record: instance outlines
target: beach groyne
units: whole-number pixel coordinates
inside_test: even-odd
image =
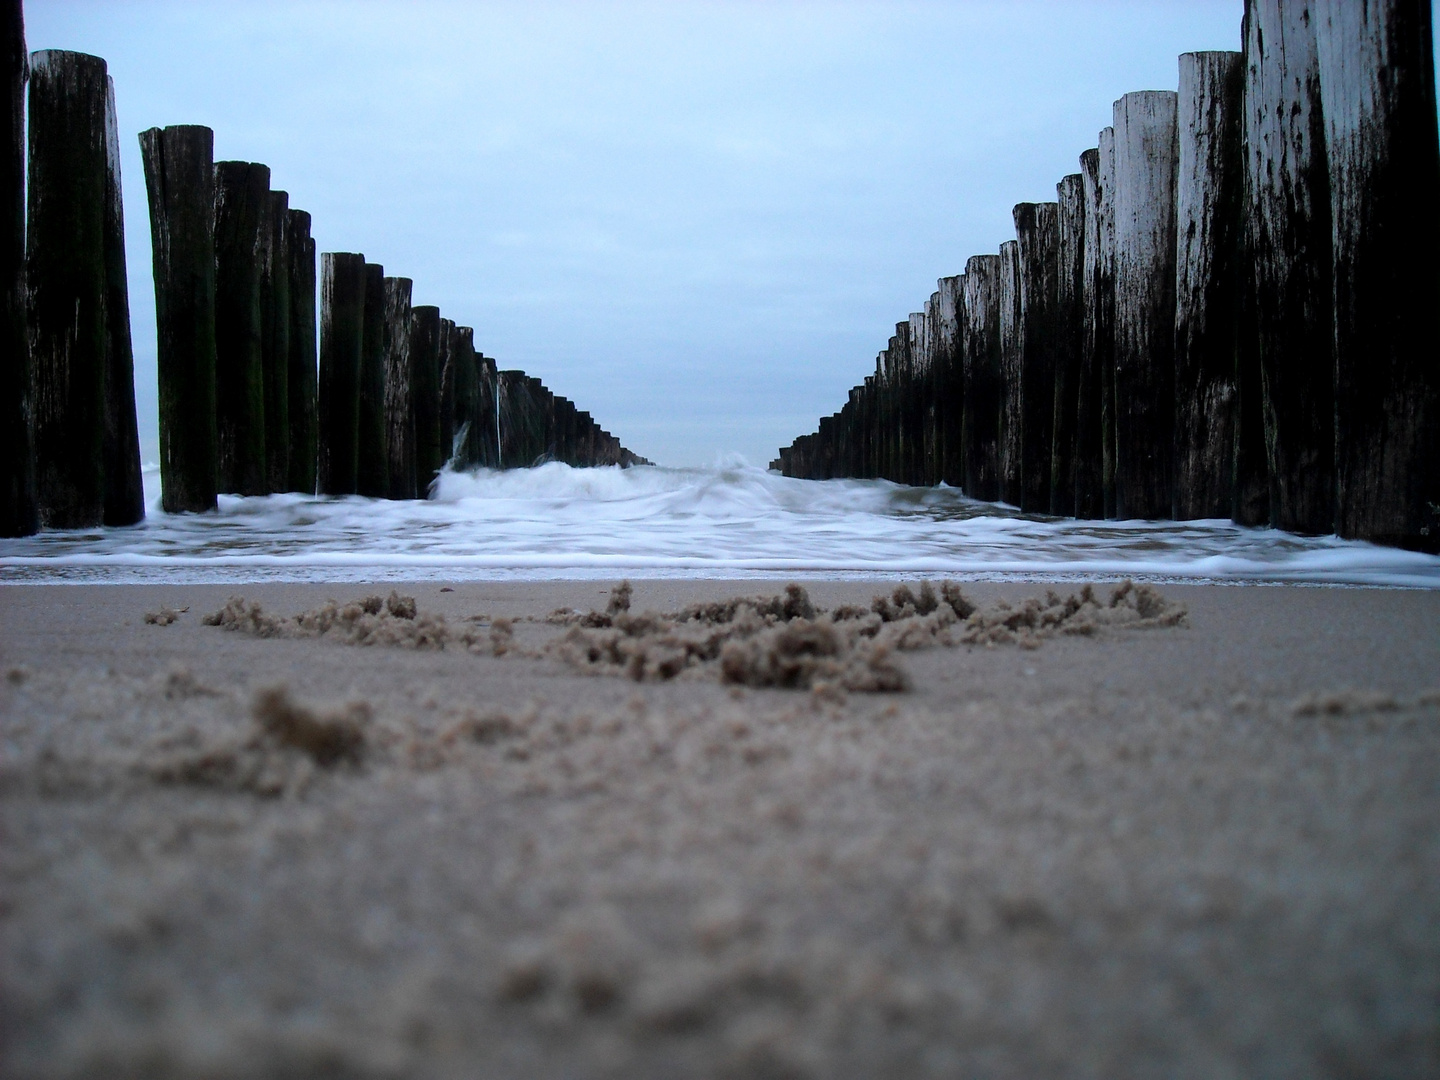
[[[1247,0],[1238,51],[1189,53],[1179,57],[1177,89],[1125,93],[1077,173],[1059,180],[1055,203],[1021,203],[1014,208],[1015,233],[994,255],[973,257],[897,330],[842,409],[782,450],[771,466],[789,476],[879,478],[906,484],[951,484],[977,499],[1006,501],[1030,512],[1083,518],[1214,519],[1440,551],[1440,218],[1440,148],[1429,1]]]
[[[442,467],[515,468],[555,460],[576,466],[649,464],[537,379],[518,371],[503,371],[474,347],[474,331],[411,301],[412,285],[357,253],[329,252],[318,255],[321,301],[316,311],[317,255],[310,213],[291,206],[288,191],[271,189],[271,169],[260,162],[214,161],[214,132],[204,126],[176,125],[139,134],[149,207],[156,303],[161,504],[166,513],[213,510],[221,493],[256,495],[289,492],[423,499]],[[25,536],[40,529],[132,525],[144,518],[114,87],[103,58],[58,49],[27,53],[21,0],[0,1],[0,62],[4,69],[5,146],[0,154],[0,335],[0,536]]]

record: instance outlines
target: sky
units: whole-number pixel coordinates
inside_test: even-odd
[[[152,458],[157,437],[154,307],[148,215],[137,134],[148,127],[199,123],[215,129],[215,158],[265,162],[292,205],[312,212],[318,251],[355,251],[414,281],[414,299],[475,330],[477,348],[571,398],[634,451],[665,465],[708,465],[737,453],[758,466],[842,404],[901,320],[922,307],[937,281],[1013,236],[1013,204],[1051,199],[1126,91],[1176,88],[1179,52],[1238,48],[1242,0],[1091,0],[980,2],[489,3],[28,0],[25,11],[28,48],[72,49],[105,57],[116,86],[141,443]]]

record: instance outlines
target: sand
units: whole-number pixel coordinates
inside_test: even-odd
[[[447,635],[444,650],[296,635],[262,637],[202,624],[236,593],[278,618],[391,591],[388,585],[10,586],[0,588],[0,1067],[4,1077],[329,1077],[1436,1076],[1440,1055],[1440,592],[1164,586],[1188,614],[1176,625],[895,651],[908,689],[864,693],[822,676],[802,690],[726,684],[718,663],[640,680],[578,668],[555,644],[575,627],[543,620],[556,609],[605,610],[611,582],[400,585]],[[680,612],[686,605],[779,590],[780,582],[639,582],[630,611]],[[805,582],[816,606],[869,605],[875,584]],[[965,585],[980,608],[1045,595],[1044,585]]]

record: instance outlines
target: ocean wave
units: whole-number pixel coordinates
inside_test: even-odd
[[[535,578],[643,576],[742,577],[855,577],[932,576],[1065,580],[1124,577],[1163,581],[1288,582],[1440,588],[1440,558],[1328,537],[1303,537],[1216,520],[1181,522],[1094,522],[1022,514],[1012,507],[970,500],[951,487],[912,488],[881,481],[789,479],[731,458],[708,468],[573,468],[556,462],[525,470],[441,472],[427,501],[403,501],[280,494],[263,497],[222,496],[215,513],[170,515],[159,509],[157,470],[146,469],[148,518],[135,527],[54,532],[0,543],[0,581],[182,581]]]

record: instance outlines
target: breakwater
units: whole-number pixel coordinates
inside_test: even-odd
[[[913,485],[945,484],[1034,513],[1087,519],[1214,519],[1440,551],[1440,226],[1440,164],[1429,0],[1247,0],[1238,51],[1187,53],[1179,59],[1178,89],[1124,94],[1076,173],[1059,180],[1056,201],[1015,206],[1015,236],[940,281],[922,309],[900,324],[840,410],[785,448],[771,467],[801,479],[880,478]]]
[[[475,348],[474,331],[412,301],[412,282],[353,252],[317,254],[308,213],[292,206],[263,163],[213,160],[213,132],[205,126],[182,125],[147,130],[139,135],[149,204],[155,289],[162,505],[166,512],[213,510],[220,494],[261,495],[283,492],[425,499],[442,467],[520,468],[552,460],[579,466],[646,464],[576,405],[521,370],[507,370]],[[0,536],[137,523],[145,513],[135,401],[114,84],[101,57],[58,50],[27,53],[21,0],[0,2],[0,47],[7,126],[0,158],[0,335]]]

